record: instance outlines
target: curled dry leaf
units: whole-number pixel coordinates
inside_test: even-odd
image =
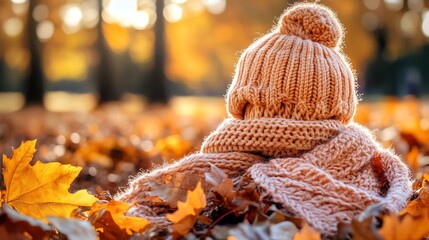
[[[414,186],[412,187],[418,190],[416,190],[412,199],[408,204],[400,213],[401,216],[408,214],[414,217],[418,217],[429,213],[429,185],[428,187],[429,174],[424,174],[422,177],[414,182]]]
[[[201,176],[197,175],[190,174],[176,173],[166,174],[163,178],[149,183],[152,189],[149,193],[149,195],[159,198],[163,202],[167,203],[171,208],[177,208],[177,203],[180,201],[185,201],[187,192],[195,188],[198,182],[201,182],[202,180]],[[156,201],[156,199],[153,200]]]
[[[228,177],[221,169],[210,163],[210,171],[205,173],[205,178],[206,182],[210,184],[215,187],[219,185],[224,180],[228,178]]]
[[[47,163],[42,163],[38,161],[32,166],[30,165],[35,151],[36,140],[24,142],[18,149],[14,150],[11,159],[3,155],[3,172],[6,189],[4,196],[4,201],[22,213],[29,216],[46,220],[46,216],[55,216],[70,217],[73,210],[80,206],[90,206],[98,199],[84,190],[78,191],[72,194],[68,192],[71,184],[81,171],[81,167],[76,167],[69,165],[63,165],[57,162]]]
[[[186,200],[185,202],[179,201],[177,204],[178,208],[174,213],[166,215],[167,219],[173,223],[172,228],[173,235],[179,237],[184,236],[191,230],[198,219],[200,213],[206,206],[206,197],[203,190],[200,182],[199,181],[196,187],[193,191],[188,191]]]
[[[256,191],[256,187],[248,186],[237,191],[234,186],[234,179],[228,178],[226,174],[220,169],[215,166],[216,165],[211,165],[211,168],[210,172],[205,173],[206,181],[212,186],[211,190],[219,200],[220,198],[222,203],[227,209],[234,209],[237,214],[242,214],[249,211],[249,208],[252,206],[259,209],[261,204],[259,203],[260,197],[259,193]],[[259,210],[256,211],[259,212]]]
[[[415,179],[412,185],[412,189],[416,191],[420,190],[422,188],[427,188],[429,184],[429,175],[428,173],[424,173],[419,179]]]
[[[421,216],[421,215],[429,213],[429,188],[422,188],[419,192],[419,194],[416,199],[408,203],[408,205],[402,210],[400,214],[403,215],[408,214],[415,217]]]
[[[129,216],[124,216],[131,207],[128,203],[111,200],[108,202],[96,202],[92,207],[89,214],[89,219],[93,224],[99,234],[107,239],[116,239],[114,238],[123,239],[129,237],[134,233],[142,233],[147,230],[150,226],[150,222],[146,219],[137,217]]]

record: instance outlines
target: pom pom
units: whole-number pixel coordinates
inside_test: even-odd
[[[280,19],[279,28],[280,33],[288,35],[294,35],[302,38],[303,39],[308,39],[322,44],[328,47],[334,48],[342,44],[343,32],[342,26],[339,22],[335,14],[328,8],[318,4],[306,3],[304,4],[297,4],[286,10]]]

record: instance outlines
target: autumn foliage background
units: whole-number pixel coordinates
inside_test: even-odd
[[[112,200],[112,196],[125,187],[130,177],[176,160],[198,150],[203,140],[226,116],[223,95],[231,79],[235,63],[241,51],[255,39],[270,29],[275,18],[289,5],[297,1],[219,0],[130,0],[126,1],[112,0],[5,0],[0,2],[0,153],[4,154],[0,179],[2,207],[0,211],[0,236],[11,238],[100,239],[207,237],[217,238],[266,239],[282,236],[297,239],[320,239],[321,235],[300,219],[291,218],[268,203],[259,201],[258,193],[250,189],[239,191],[233,188],[232,180],[215,168],[205,176],[207,181],[178,174],[170,177],[168,188],[155,188],[155,200],[180,208],[167,217],[173,224],[166,233],[153,231],[148,220],[123,215],[133,205]],[[356,70],[362,100],[354,120],[369,127],[383,144],[394,149],[409,166],[416,181],[413,187],[415,193],[408,206],[398,215],[385,212],[379,205],[369,208],[349,224],[341,224],[338,239],[344,239],[352,235],[354,239],[420,239],[429,234],[429,104],[426,97],[429,92],[428,51],[429,23],[428,0],[356,0],[333,1],[320,1],[335,10],[347,29],[344,50]],[[226,211],[212,217],[204,208],[218,204]],[[205,202],[207,195],[215,196],[216,202]]]

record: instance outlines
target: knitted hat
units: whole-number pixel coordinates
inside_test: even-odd
[[[233,81],[227,93],[227,109],[230,116],[240,119],[264,118],[282,118],[298,120],[320,120],[335,119],[347,124],[353,118],[357,102],[355,90],[355,80],[350,66],[340,51],[340,47],[343,37],[343,29],[335,14],[329,8],[316,4],[298,4],[286,10],[280,19],[278,26],[271,32],[258,40],[245,50],[238,63]]]

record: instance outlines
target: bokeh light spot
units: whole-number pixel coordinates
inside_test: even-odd
[[[175,4],[167,4],[164,8],[163,12],[165,19],[169,22],[174,23],[180,21],[183,16],[183,10],[179,5]]]
[[[23,28],[23,23],[21,19],[16,17],[12,17],[14,18],[10,18],[3,23],[3,29],[7,36],[8,35],[10,37],[15,37],[19,35],[22,32]]]
[[[54,24],[50,21],[48,20],[46,20],[41,22],[37,25],[36,32],[36,33],[40,41],[46,41],[50,39],[53,36],[55,28],[54,29]]]

